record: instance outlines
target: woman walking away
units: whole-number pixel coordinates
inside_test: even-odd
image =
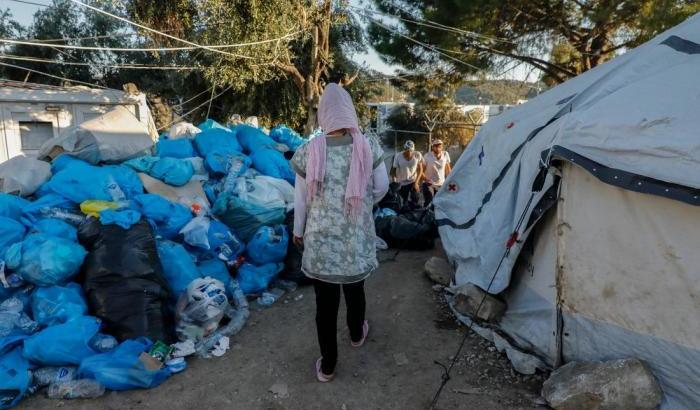
[[[316,377],[321,383],[333,380],[337,359],[337,318],[342,288],[347,309],[347,323],[352,347],[361,347],[365,342],[370,326],[365,317],[364,281],[378,266],[375,247],[375,231],[372,209],[388,190],[388,175],[382,159],[383,152],[376,141],[367,138],[360,132],[357,116],[349,93],[337,84],[327,84],[319,103],[318,120],[324,134],[313,139],[298,149],[291,162],[296,173],[295,200],[294,243],[303,248],[302,271],[313,280],[316,296],[316,324],[321,356],[316,363]]]

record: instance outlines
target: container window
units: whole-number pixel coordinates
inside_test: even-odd
[[[40,149],[44,142],[54,137],[53,132],[53,126],[52,122],[28,121],[19,121],[19,125],[22,150],[36,150]]]

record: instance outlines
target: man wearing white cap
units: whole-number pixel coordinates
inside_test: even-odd
[[[400,183],[401,187],[399,192],[405,203],[408,202],[418,203],[418,194],[420,191],[420,182],[423,177],[423,159],[421,153],[415,150],[415,145],[413,141],[407,140],[404,145],[404,151],[395,154],[392,167],[391,173],[393,181]]]
[[[448,152],[443,151],[443,142],[438,139],[432,141],[431,151],[424,156],[423,164],[425,167],[424,180],[422,188],[424,199],[424,206],[429,206],[432,201],[434,196],[444,184],[446,178],[451,171],[451,160]]]

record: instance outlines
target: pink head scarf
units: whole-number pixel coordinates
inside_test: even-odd
[[[350,94],[337,84],[331,83],[326,86],[319,103],[318,116],[319,124],[324,134],[310,141],[306,169],[306,181],[308,189],[309,202],[323,191],[323,184],[326,168],[326,134],[341,129],[347,129],[352,137],[352,153],[350,169],[345,195],[346,211],[351,216],[359,216],[366,191],[372,172],[372,153],[367,139],[360,131],[356,112]]]

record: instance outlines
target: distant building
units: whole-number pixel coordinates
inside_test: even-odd
[[[61,131],[102,115],[115,106],[124,106],[141,122],[145,125],[152,137],[156,137],[157,133],[143,93],[130,94],[123,91],[111,89],[94,89],[82,86],[70,87],[54,86],[8,81],[0,81],[0,119],[2,126],[0,133],[0,163],[19,155],[31,156],[36,154],[46,140],[57,137]]]
[[[515,105],[505,104],[499,105],[457,105],[458,109],[460,109],[465,115],[476,110],[483,113],[477,124],[473,125],[480,126],[487,122],[490,118],[499,115],[508,109],[513,107]],[[521,104],[520,100],[517,105]],[[475,117],[474,119],[476,122],[477,120]],[[527,100],[521,100],[524,102]]]

